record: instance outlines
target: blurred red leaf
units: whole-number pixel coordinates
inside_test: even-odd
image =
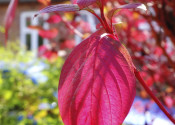
[[[72,0],[70,1],[74,4],[76,4],[77,0]]]
[[[152,86],[153,82],[154,84],[154,79],[150,76],[148,76],[150,75],[145,72],[140,72],[141,77],[142,76],[145,81],[147,85],[148,86]]]
[[[38,52],[39,52],[38,55],[40,57],[48,59],[50,61],[54,61],[58,56],[57,52],[52,50],[49,50],[47,46],[43,45],[39,47]]]
[[[172,98],[169,96],[168,96],[164,97],[164,99],[165,103],[168,108],[172,108],[173,107],[173,103],[174,103]]]
[[[143,42],[147,40],[147,37],[145,33],[141,31],[133,30],[131,33],[131,37],[137,41],[139,42]]]
[[[62,19],[60,18],[63,18],[58,15],[52,15],[52,17],[51,15],[47,21],[49,23],[59,23]]]
[[[63,49],[68,48],[66,49],[71,49],[75,47],[75,40],[67,40],[63,42],[62,42],[60,46],[60,49]]]
[[[44,29],[40,26],[30,26],[27,28],[38,30],[39,31],[39,35],[43,38],[47,38],[50,39],[55,38],[58,34],[58,30],[55,28],[54,28],[47,30]]]
[[[91,27],[89,23],[82,20],[79,22],[79,25],[82,29],[84,32],[91,32]]]
[[[162,48],[158,47],[156,47],[154,51],[154,54],[158,57],[160,57],[163,53],[163,52]]]
[[[46,38],[50,39],[55,38],[58,34],[58,30],[55,28],[48,30],[41,29],[43,30],[39,30],[39,34],[42,38]]]
[[[9,28],[10,28],[15,16],[16,9],[18,2],[18,0],[11,0],[6,13],[4,22],[5,24],[5,44],[8,38],[8,34]]]
[[[61,115],[65,125],[90,125],[121,125],[123,121],[128,113],[132,103],[135,96],[135,77],[133,73],[133,65],[130,57],[125,47],[116,39],[104,34],[103,35],[98,31],[82,42],[74,49],[66,61],[63,67],[59,83],[58,96],[58,102]]]

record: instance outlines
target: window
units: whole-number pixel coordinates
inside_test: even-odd
[[[43,44],[48,44],[48,40],[46,39],[42,39],[39,35],[37,30],[31,29],[27,27],[31,25],[33,26],[37,25],[36,26],[40,25],[41,26],[45,29],[49,29],[49,25],[46,21],[44,22],[43,20],[47,20],[49,16],[48,14],[40,15],[36,18],[33,18],[36,13],[37,12],[23,12],[22,14],[21,12],[20,19],[20,44],[23,49],[25,48],[25,50],[30,50],[34,52],[34,54],[38,55],[37,54],[38,50],[38,46],[42,45]]]

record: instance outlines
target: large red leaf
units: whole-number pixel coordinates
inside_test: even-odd
[[[127,51],[123,45],[118,41],[114,38],[111,38],[107,35],[102,34],[98,31],[85,40],[76,47],[69,56],[64,65],[61,74],[59,83],[58,94],[58,102],[61,116],[65,125],[121,125],[125,118],[128,113],[132,103],[135,96],[135,80],[132,61]]]
[[[18,0],[11,0],[6,13],[4,22],[5,24],[5,43],[7,41],[8,37],[8,32],[9,28],[10,28],[15,16],[15,13],[18,2]]]

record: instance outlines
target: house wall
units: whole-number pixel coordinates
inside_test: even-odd
[[[24,3],[19,5],[18,6],[16,11],[16,15],[13,23],[12,24],[11,28],[9,30],[9,40],[12,41],[19,40],[19,32],[20,34],[19,28],[20,20],[19,22],[20,16],[20,14],[25,11],[36,11],[40,8],[40,4],[38,3],[30,3],[26,4]],[[8,5],[6,4],[2,5],[4,4],[0,4],[0,26],[3,26],[3,22],[4,18]],[[3,41],[4,43],[5,37],[4,39],[4,34],[2,33],[0,33],[0,43],[1,45]]]

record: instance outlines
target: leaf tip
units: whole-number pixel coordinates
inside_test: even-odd
[[[140,4],[137,8],[141,9],[145,11],[147,11],[147,9],[145,5],[144,4]]]
[[[33,16],[33,20],[40,14],[38,13],[37,13]]]

